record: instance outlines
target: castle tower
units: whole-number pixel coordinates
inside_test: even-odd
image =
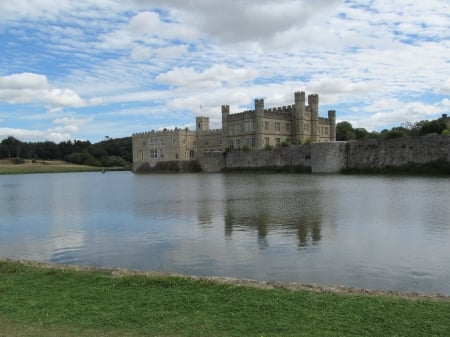
[[[329,110],[328,113],[328,117],[330,125],[330,132],[329,137],[330,135],[330,141],[336,141],[336,111],[334,110]]]
[[[295,112],[294,121],[295,119],[293,130],[292,130],[294,142],[298,143],[303,141],[305,137],[304,134],[304,127],[305,105],[305,92],[301,91],[303,92],[295,92],[294,97],[295,95]]]
[[[319,118],[318,119],[319,105],[319,96],[316,94],[312,94],[308,96],[308,106],[310,107],[311,113],[311,142],[315,142],[319,140],[319,128],[318,124]]]
[[[209,117],[199,116],[200,117],[196,117],[196,131],[208,131],[209,129]]]
[[[222,140],[224,145],[225,143],[225,146],[228,146],[229,141],[228,136],[229,136],[228,123],[228,118],[230,113],[230,109],[229,105],[223,105],[221,106],[222,122]]]
[[[264,114],[264,100],[262,99],[255,99],[255,114],[256,136],[256,148],[262,148],[264,145],[263,135],[264,125],[263,127],[264,121],[263,122]]]
[[[222,105],[221,108],[222,120],[222,124],[223,136],[226,137],[228,136],[228,117],[230,113],[230,109],[229,105]]]

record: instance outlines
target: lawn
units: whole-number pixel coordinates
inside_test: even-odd
[[[242,336],[446,336],[450,336],[450,298],[403,298],[396,296],[325,292],[279,287],[259,287],[243,285],[238,282],[227,284],[213,280],[152,273],[125,273],[114,270],[81,269],[52,266],[44,266],[8,260],[0,260],[0,336]]]
[[[81,172],[100,171],[103,169],[100,167],[96,167],[84,165],[79,165],[57,160],[51,161],[46,161],[38,160],[34,162],[26,159],[24,163],[16,164],[10,159],[0,159],[0,174],[15,174],[38,173],[52,173],[75,172]],[[108,170],[112,170],[109,167]]]

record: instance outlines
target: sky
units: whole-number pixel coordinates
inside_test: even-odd
[[[22,141],[45,141],[88,140],[94,143],[109,138],[129,137],[136,132],[184,127],[195,128],[195,116],[209,116],[212,128],[221,128],[221,105],[228,104],[232,113],[254,108],[254,98],[263,98],[267,108],[294,104],[294,91],[319,94],[319,115],[326,117],[329,109],[337,110],[337,121],[348,121],[354,126],[376,131],[419,121],[436,119],[445,113],[450,114],[450,3],[446,0],[257,0],[76,0],[0,0],[0,140],[12,135]]]

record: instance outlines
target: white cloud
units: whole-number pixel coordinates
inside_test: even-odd
[[[256,70],[241,68],[231,68],[226,65],[220,64],[216,64],[202,72],[198,72],[193,68],[176,68],[164,74],[159,75],[156,79],[162,83],[163,83],[175,86],[183,86],[191,88],[193,87],[198,88],[210,88],[208,89],[219,88],[224,84],[237,83],[249,80],[254,79],[257,74]]]
[[[443,93],[450,94],[450,78],[448,78],[442,85],[442,87],[440,89]]]
[[[51,141],[58,143],[70,139],[71,135],[68,133],[59,133],[52,130],[34,130],[15,128],[0,128],[0,140],[11,136],[21,141],[28,142],[33,142],[46,140]]]
[[[38,74],[28,73],[21,73],[0,77],[0,101],[4,101],[11,104],[42,102],[48,105],[52,108],[59,108],[71,106],[75,107],[84,105],[83,101],[76,93],[69,89],[50,88],[46,76]]]
[[[0,1],[0,42],[6,46],[0,60],[0,69],[11,69],[12,74],[0,73],[0,101],[17,106],[21,121],[36,122],[20,108],[20,104],[35,104],[38,111],[56,112],[71,106],[75,119],[78,112],[95,117],[96,125],[111,125],[118,134],[127,128],[118,125],[153,128],[153,123],[172,125],[186,124],[186,109],[196,116],[202,104],[202,113],[220,122],[220,104],[229,104],[234,112],[253,106],[253,98],[263,97],[268,107],[293,104],[293,91],[302,90],[320,95],[320,103],[336,109],[338,117],[350,118],[361,127],[376,128],[413,118],[424,119],[448,109],[446,98],[450,93],[450,79],[447,72],[450,49],[449,3],[445,0],[416,1],[408,0],[339,1],[273,0],[250,1],[238,0],[225,1],[137,0],[129,2],[114,0],[61,0],[53,3],[48,0]],[[81,133],[94,129],[91,124],[52,124],[48,117],[22,129],[41,128],[43,133],[56,128],[62,133]],[[0,111],[1,124],[20,125],[8,112]],[[126,119],[127,113],[135,119]]]

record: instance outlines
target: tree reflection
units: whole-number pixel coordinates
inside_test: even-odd
[[[288,237],[295,236],[300,248],[312,244],[316,244],[322,239],[322,218],[321,201],[319,189],[307,188],[300,186],[286,191],[285,187],[278,189],[259,183],[243,191],[230,190],[226,200],[224,219],[224,230],[226,238],[231,238],[234,231],[248,232],[257,234],[257,240],[260,248],[264,248],[270,245],[271,236],[280,235]]]

